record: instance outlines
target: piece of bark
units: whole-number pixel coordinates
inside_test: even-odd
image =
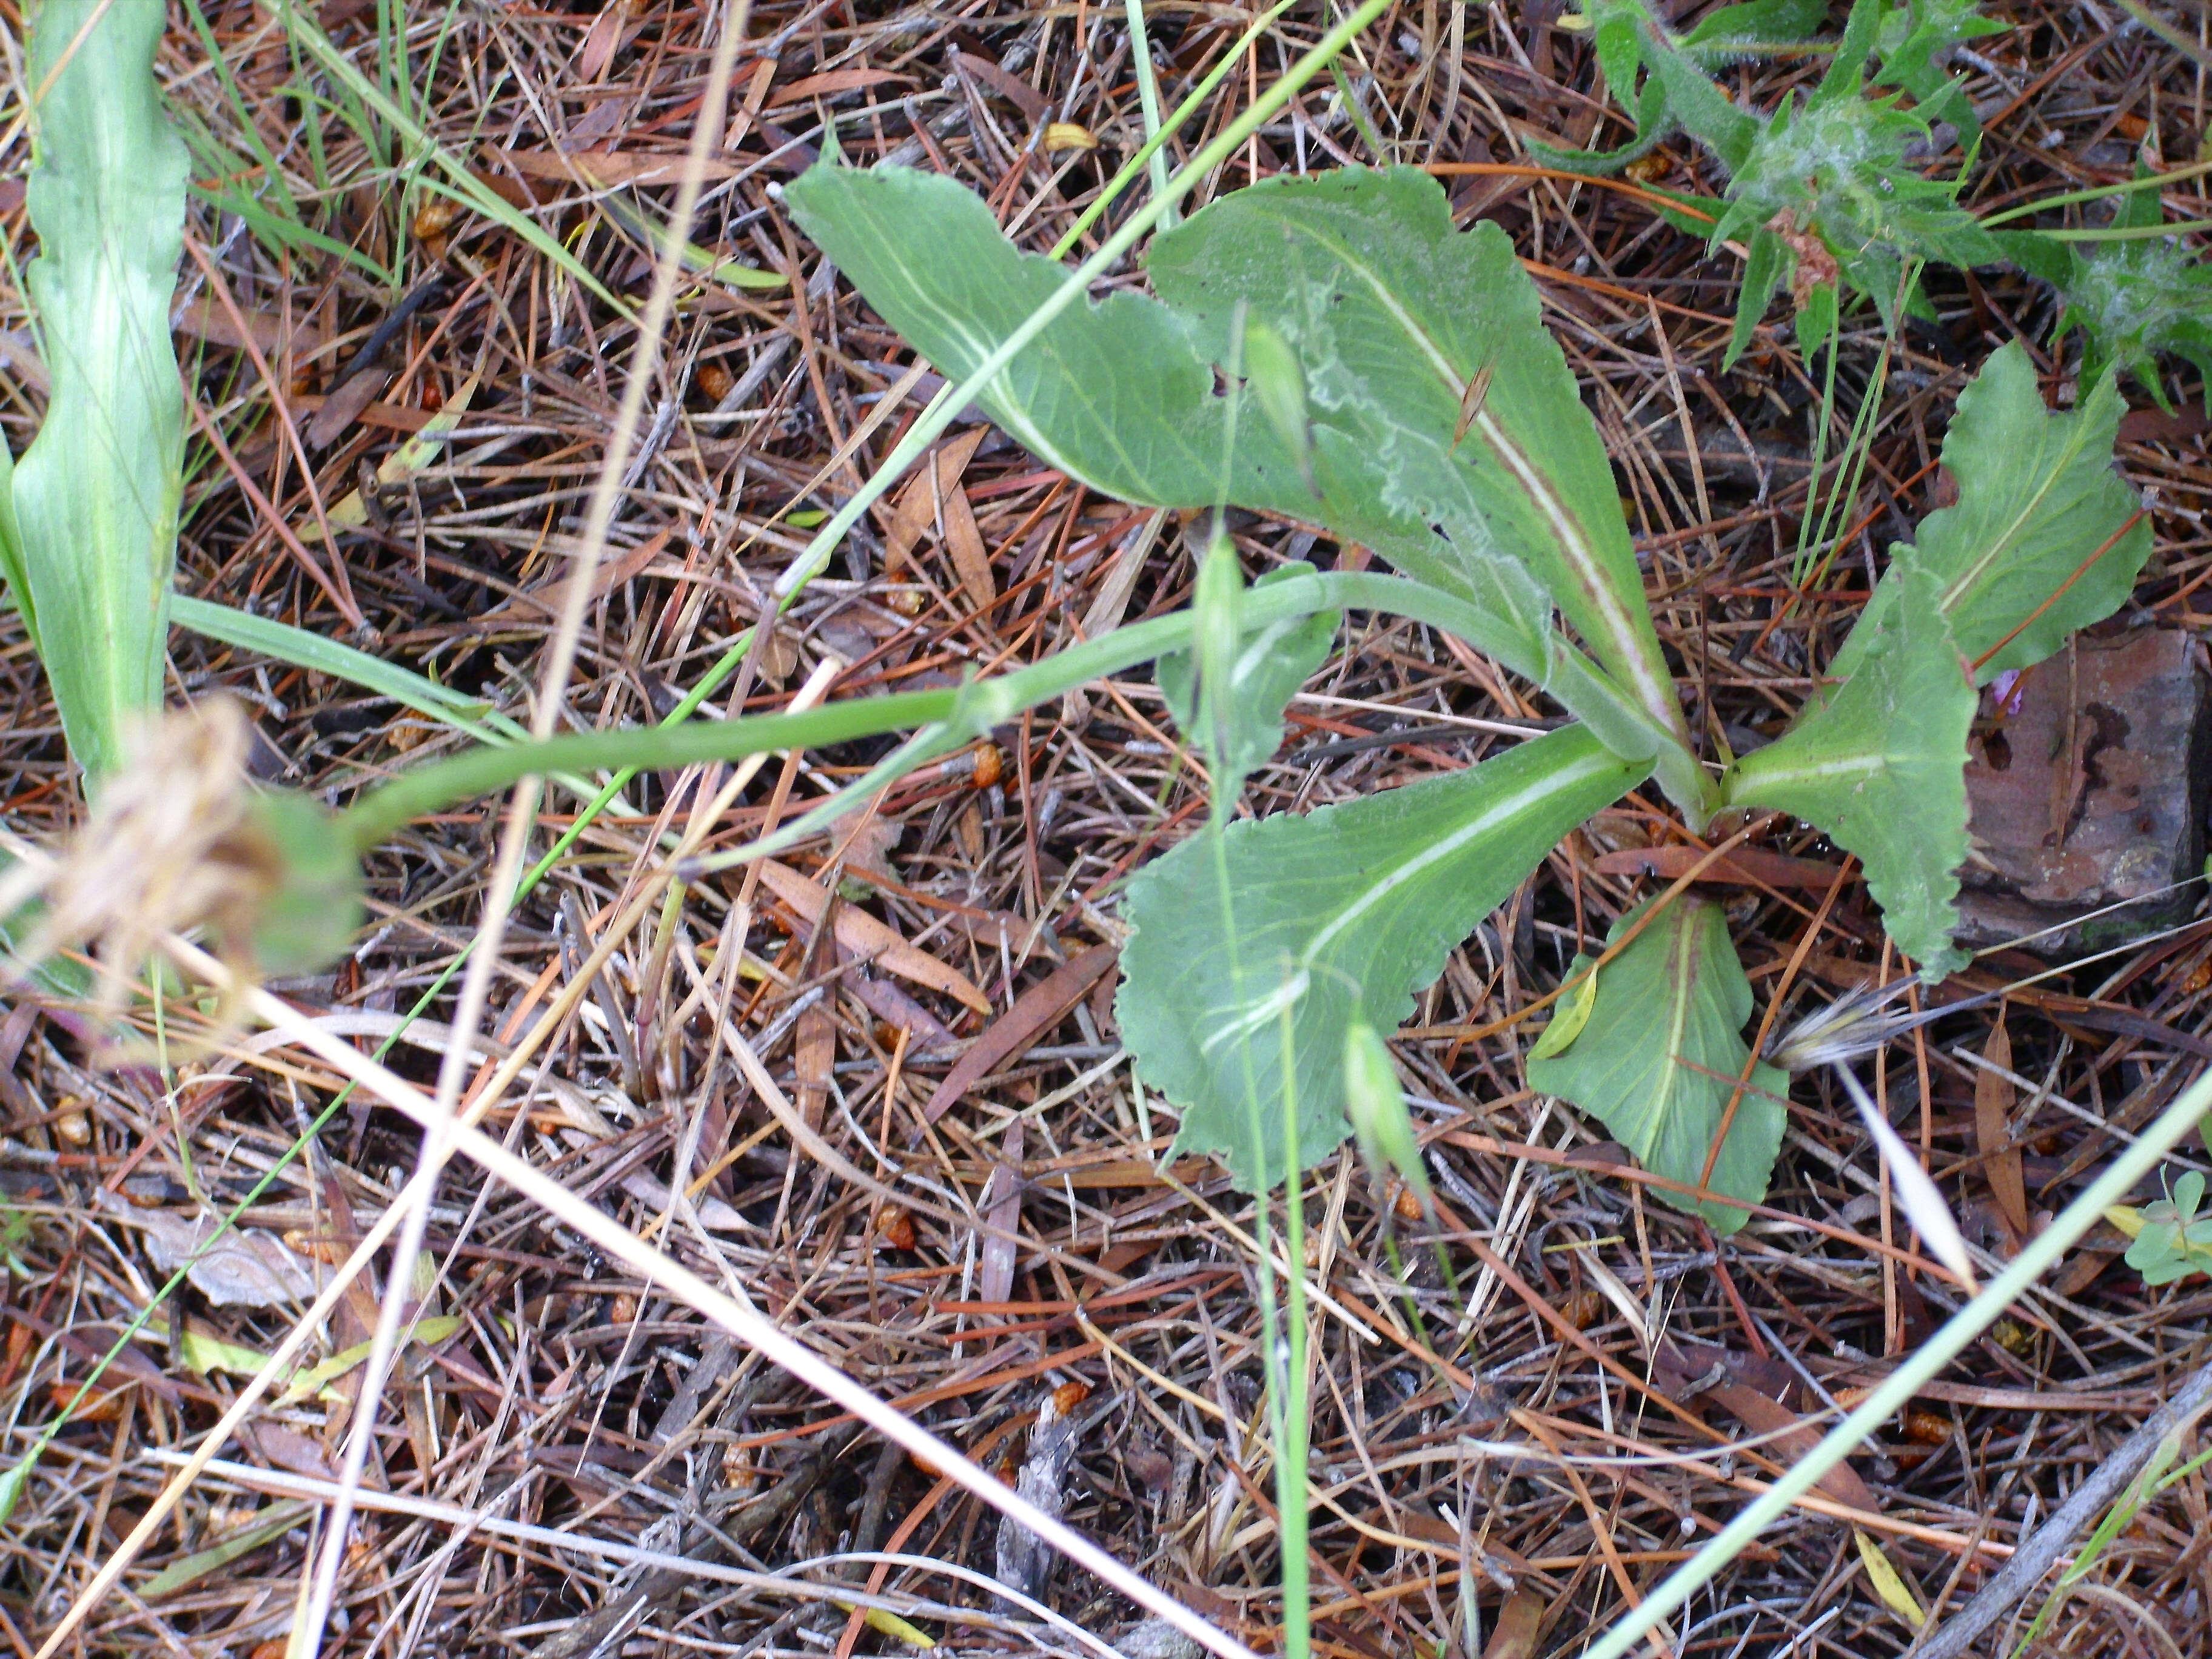
[[[2208,754],[2205,687],[2192,637],[2180,629],[2142,629],[2104,639],[2078,636],[2064,649],[2023,672],[2005,697],[2015,712],[1977,721],[1966,774],[1974,854],[1962,871],[1960,942],[1976,947],[2017,942],[2045,957],[2069,957],[2125,944],[2188,914],[2199,896],[2194,884],[2175,888],[2198,872],[2203,852],[2203,818]]]
[[[1066,1477],[1074,1459],[1079,1423],[1060,1413],[1055,1394],[1048,1391],[1040,1405],[1037,1418],[1030,1433],[1028,1452],[1015,1484],[1018,1495],[1049,1516],[1058,1517],[1066,1504]],[[1053,1559],[1049,1548],[1025,1527],[1009,1516],[1000,1519],[996,1547],[995,1577],[1006,1588],[1034,1599],[1042,1589]]]

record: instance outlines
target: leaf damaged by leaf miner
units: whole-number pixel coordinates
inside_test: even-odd
[[[1968,856],[1966,744],[1978,696],[1942,609],[1941,583],[1925,568],[1908,568],[1881,616],[1863,617],[1852,637],[1856,666],[1848,679],[1776,742],[1741,758],[1730,769],[1723,789],[1729,804],[1778,808],[1818,826],[1861,860],[1890,936],[1930,982],[1941,980],[1970,959],[1951,937],[1957,922],[1958,869]]]
[[[1294,1105],[1301,1166],[1310,1168],[1331,1156],[1347,1134],[1343,1061],[1346,1030],[1357,1018],[1387,1033],[1410,1011],[1414,993],[1441,973],[1446,954],[1506,896],[1565,831],[1639,782],[1649,769],[1611,757],[1584,729],[1571,727],[1528,742],[1474,768],[1308,814],[1240,821],[1186,841],[1132,878],[1123,913],[1136,930],[1125,949],[1117,1016],[1144,1079],[1183,1110],[1176,1152],[1218,1154],[1244,1191],[1270,1187],[1287,1175],[1286,1118]]]
[[[1202,351],[1222,355],[1240,307],[1280,333],[1297,353],[1304,374],[1324,493],[1358,477],[1392,518],[1431,526],[1435,539],[1389,554],[1409,574],[1543,628],[1543,616],[1528,617],[1526,573],[1557,604],[1597,658],[1664,727],[1680,729],[1680,710],[1649,614],[1607,455],[1561,349],[1541,323],[1540,296],[1501,228],[1486,222],[1461,234],[1440,185],[1418,168],[1347,168],[1303,179],[1280,175],[1218,200],[1156,242],[1146,265],[1162,300],[1190,321]]]
[[[1557,1052],[1527,1061],[1529,1086],[1562,1097],[1595,1116],[1656,1176],[1756,1202],[1763,1200],[1785,1123],[1786,1074],[1761,1062],[1744,1089],[1709,1181],[1703,1178],[1707,1157],[1750,1052],[1741,1033],[1753,1008],[1751,990],[1717,904],[1692,894],[1676,900],[1644,927],[1595,978],[1596,994],[1580,1031]],[[1733,1232],[1748,1218],[1741,1207],[1687,1198],[1660,1188],[1656,1194],[1671,1205],[1703,1217],[1717,1233]],[[1622,939],[1651,908],[1649,901],[1617,921],[1609,939]],[[1589,958],[1577,958],[1574,972],[1589,968]]]

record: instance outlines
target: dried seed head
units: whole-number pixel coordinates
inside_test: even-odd
[[[92,945],[103,969],[103,1002],[118,1008],[129,983],[165,933],[211,924],[228,944],[246,932],[266,860],[244,830],[249,803],[244,769],[249,729],[242,707],[229,697],[215,697],[192,710],[167,713],[142,732],[131,765],[101,785],[89,817],[46,887],[47,914],[35,938],[34,954]]]
[[[1917,981],[1901,979],[1887,986],[1863,986],[1807,1014],[1771,1041],[1765,1058],[1787,1072],[1796,1073],[1829,1065],[1846,1065],[1946,1012],[1955,1012],[1955,1008],[1916,1011],[1892,1007]]]
[[[258,971],[291,971],[326,963],[351,933],[358,911],[358,866],[324,809],[298,795],[259,793],[249,785],[245,768],[251,729],[240,703],[219,695],[189,710],[172,710],[145,724],[131,764],[100,785],[88,817],[64,857],[39,873],[35,891],[9,895],[0,913],[41,896],[46,909],[25,946],[30,961],[88,945],[100,967],[100,1006],[111,1018],[121,1009],[137,975],[167,934],[206,930],[218,955],[241,983]]]

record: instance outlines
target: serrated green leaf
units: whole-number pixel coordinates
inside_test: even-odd
[[[1346,169],[1304,179],[1279,176],[1220,199],[1156,243],[1147,265],[1161,298],[1189,321],[1202,353],[1224,356],[1238,306],[1279,331],[1299,356],[1315,423],[1323,489],[1356,476],[1392,520],[1431,526],[1436,538],[1389,555],[1410,574],[1540,629],[1520,584],[1507,585],[1501,564],[1533,574],[1601,663],[1663,725],[1680,727],[1674,691],[1650,621],[1608,457],[1560,348],[1541,325],[1540,296],[1501,228],[1486,222],[1460,234],[1441,186],[1419,169]]]
[[[1201,717],[1197,653],[1189,650],[1167,653],[1157,660],[1156,679],[1178,726],[1200,743],[1225,799],[1234,801],[1246,777],[1273,757],[1285,738],[1284,712],[1289,702],[1326,658],[1341,617],[1335,612],[1321,612],[1239,635],[1228,671],[1230,684],[1224,722],[1229,744],[1223,754]],[[1311,567],[1294,562],[1267,574],[1255,587],[1311,575]]]
[[[2151,545],[2148,521],[2112,539],[2139,504],[2139,497],[2112,469],[2112,450],[2122,406],[2111,374],[2094,384],[2072,413],[2046,410],[2030,358],[2016,341],[1994,353],[1960,397],[1942,448],[1943,461],[1959,483],[1959,501],[1922,520],[1915,544],[1893,548],[1893,564],[1832,668],[1838,677],[1852,674],[1914,569],[1933,576],[1958,649],[1973,664],[1978,684],[2041,660],[2058,648],[2069,634],[2108,616],[2128,599]]]
[[[1850,678],[1775,743],[1744,757],[1730,769],[1723,791],[1729,804],[1779,808],[1817,826],[1861,860],[1890,936],[1933,982],[1963,965],[1969,955],[1953,942],[1959,867],[1968,854],[1964,746],[1978,700],[1941,605],[1942,587],[1932,572],[1908,567],[1881,615],[1863,617],[1852,635],[1856,649]]]
[[[1874,78],[1879,83],[1910,91],[1921,115],[1929,121],[1948,121],[1968,135],[1979,131],[1972,100],[1946,66],[1955,47],[1968,40],[2007,31],[2009,25],[1978,15],[1977,0],[1905,0],[1881,16],[1875,49],[1881,61]]]
[[[1469,769],[1300,817],[1241,821],[1183,842],[1131,880],[1124,913],[1136,930],[1125,950],[1117,1014],[1143,1078],[1184,1110],[1177,1151],[1218,1153],[1246,1191],[1285,1177],[1285,1105],[1294,1099],[1302,1163],[1310,1167],[1329,1156],[1346,1137],[1343,1061],[1346,1032],[1354,1018],[1393,1030],[1458,942],[1517,884],[1562,834],[1638,782],[1648,769],[1615,759],[1581,727],[1566,727]]]
[[[1565,1052],[1528,1060],[1529,1086],[1563,1097],[1595,1115],[1654,1173],[1692,1186],[1699,1185],[1711,1144],[1750,1052],[1741,1033],[1752,1012],[1753,996],[1717,904],[1689,895],[1671,903],[1607,964],[1586,1024]],[[1786,1120],[1787,1077],[1762,1062],[1742,1094],[1707,1188],[1753,1202],[1763,1200]],[[1734,1232],[1747,1218],[1742,1209],[1653,1189],[1664,1201],[1702,1216],[1717,1232]],[[1611,932],[1609,944],[1640,921],[1655,900],[1625,915]],[[1574,972],[1588,968],[1588,958],[1577,958]]]
[[[161,6],[92,0],[46,0],[34,15],[26,84],[38,87],[37,164],[27,184],[27,208],[40,249],[26,276],[52,383],[45,421],[14,472],[11,492],[20,545],[20,588],[74,756],[94,780],[125,763],[130,726],[160,703],[182,462],[182,393],[168,322],[181,246],[186,151],[164,116],[152,68],[165,21]]]

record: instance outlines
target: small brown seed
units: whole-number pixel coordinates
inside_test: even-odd
[[[718,361],[700,364],[695,374],[695,383],[702,396],[718,404],[728,394],[734,384],[734,378],[728,368]]]

